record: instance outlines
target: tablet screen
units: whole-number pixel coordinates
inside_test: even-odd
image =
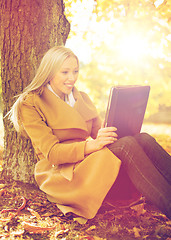
[[[131,86],[120,86],[112,87],[110,93],[105,119],[105,126],[113,126],[117,128],[116,134],[117,133],[118,134],[118,138],[131,135],[132,136],[140,132],[143,121],[146,108],[149,95],[150,87],[151,86],[135,86],[129,85]]]

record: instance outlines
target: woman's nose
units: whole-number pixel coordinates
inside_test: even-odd
[[[69,76],[69,80],[71,81],[75,81],[75,77],[73,73],[70,73]]]

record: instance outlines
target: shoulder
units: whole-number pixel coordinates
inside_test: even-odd
[[[33,93],[29,93],[25,96],[24,97],[22,101],[22,104],[33,104],[34,100],[34,94]]]
[[[30,105],[34,106],[35,105],[35,101],[38,99],[40,99],[39,93],[38,95],[36,92],[31,92],[29,93],[25,96],[23,97],[22,104],[25,105]]]

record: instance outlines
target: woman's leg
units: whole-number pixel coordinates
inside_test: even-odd
[[[139,200],[139,199],[141,195],[132,182],[129,177],[123,165],[122,164],[117,177],[117,178],[112,187],[106,196],[105,200],[107,200],[107,202],[115,205],[115,204],[117,201],[121,203],[123,200],[123,204],[127,205],[128,200],[129,202],[130,203],[133,199],[134,201]]]
[[[146,133],[142,133],[134,136],[137,141],[143,149],[144,150],[146,154],[150,159],[163,176],[168,182],[171,186],[171,157],[156,141],[153,137]]]
[[[146,198],[146,199],[150,201],[154,204],[161,210],[171,219],[171,186],[166,180],[160,172],[154,165],[153,163],[146,154],[141,146],[137,142],[134,137],[123,137],[108,147],[122,162],[123,165],[126,170],[128,175],[135,186]]]

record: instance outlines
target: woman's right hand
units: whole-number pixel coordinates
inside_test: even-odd
[[[85,149],[85,155],[96,151],[101,149],[107,145],[112,143],[116,141],[117,141],[117,134],[115,132],[117,129],[114,127],[103,127],[99,129],[96,139],[91,140],[86,142]]]

